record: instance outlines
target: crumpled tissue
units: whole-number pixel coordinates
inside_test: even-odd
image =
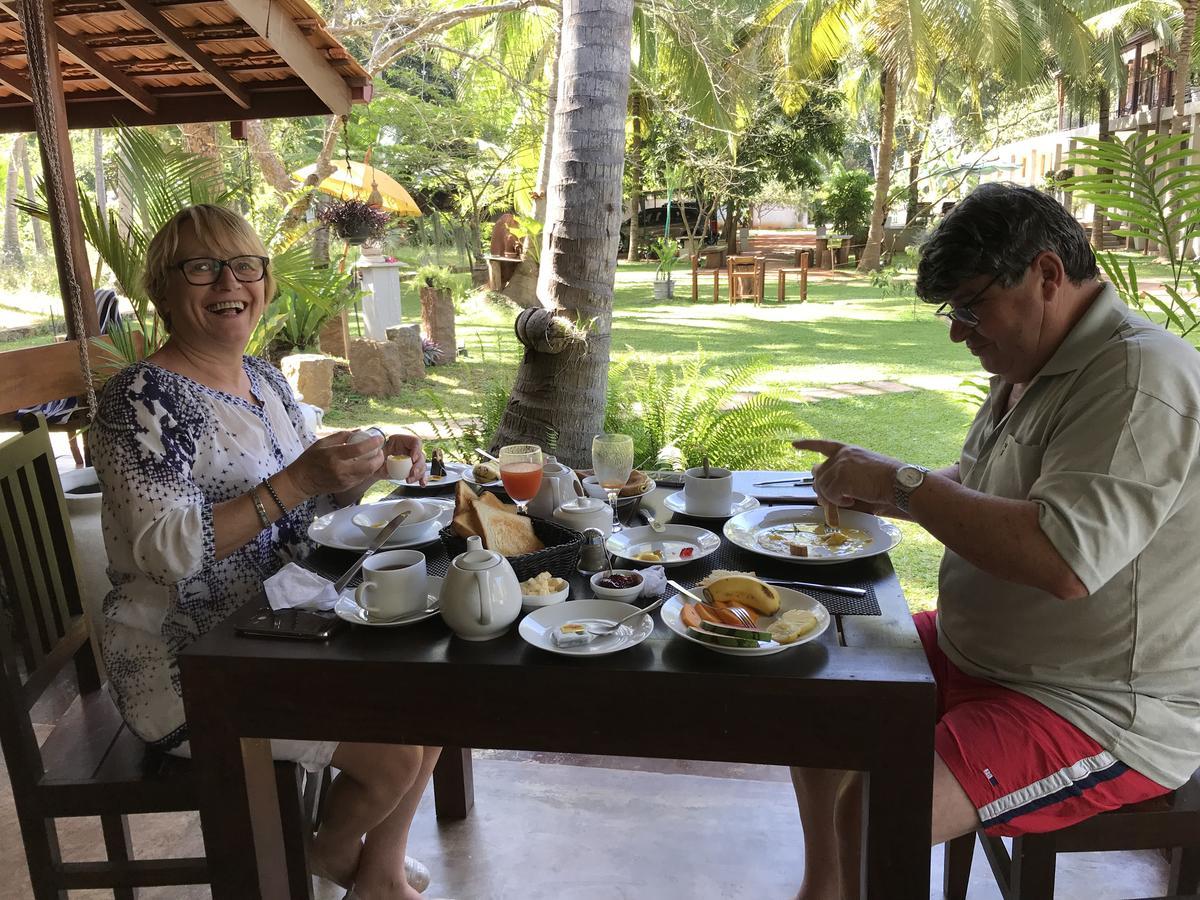
[[[332,610],[338,598],[331,581],[290,561],[282,568],[264,582],[264,588],[271,608],[276,611],[289,608],[320,611]]]
[[[647,598],[660,596],[665,591],[667,580],[665,569],[662,565],[654,565],[640,570],[643,581],[639,597]]]

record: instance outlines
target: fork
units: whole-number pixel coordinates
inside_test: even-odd
[[[604,636],[616,632],[622,624],[638,616],[651,613],[663,603],[665,598],[661,597],[651,604],[632,613],[613,623],[584,623],[587,630],[596,636]]]
[[[690,598],[694,601],[713,610],[729,610],[744,628],[755,628],[756,626],[745,611],[737,607],[720,607],[713,602],[707,588],[702,589],[704,597],[698,596],[673,580],[667,580],[669,584],[682,594]]]

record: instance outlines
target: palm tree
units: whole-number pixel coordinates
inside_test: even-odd
[[[626,142],[625,123],[629,85],[629,44],[632,28],[633,0],[563,0],[558,99],[538,294],[547,306],[524,310],[517,321],[517,333],[526,350],[495,441],[501,444],[527,440],[545,445],[555,438],[559,456],[570,465],[584,464],[589,457],[591,436],[603,429],[617,240],[622,208],[621,176]]]
[[[953,5],[927,0],[777,0],[758,21],[795,78],[805,78],[826,71],[854,48],[878,65],[881,88],[880,143],[873,210],[867,244],[859,262],[860,272],[878,268],[891,183],[899,84],[914,85],[927,97],[932,92],[933,74],[943,62],[980,79],[995,77],[1015,86],[1045,78],[1046,46],[1056,47],[1062,70],[1078,74],[1088,69],[1090,38],[1078,14],[1063,0],[1023,0],[1017,3],[989,0]]]

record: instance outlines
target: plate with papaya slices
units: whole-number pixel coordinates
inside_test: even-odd
[[[712,581],[708,586],[719,609],[714,610],[678,594],[666,601],[659,611],[665,625],[684,639],[723,654],[741,656],[759,656],[775,654],[815,640],[829,627],[830,616],[826,608],[812,597],[799,591],[767,585],[755,578],[732,576]],[[750,614],[755,623],[753,628],[743,627],[733,615],[723,615],[721,607],[738,606]]]

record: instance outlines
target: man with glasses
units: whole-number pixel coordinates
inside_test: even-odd
[[[1084,231],[1059,203],[1035,189],[990,183],[977,189],[947,215],[925,246],[918,269],[917,293],[949,322],[949,338],[965,346],[994,377],[956,463],[936,472],[831,440],[798,441],[795,445],[827,456],[814,470],[816,491],[828,503],[917,521],[944,545],[937,611],[914,616],[939,692],[933,799],[933,843],[943,842],[982,826],[993,836],[1049,831],[1182,785],[1200,765],[1200,607],[1192,601],[1200,567],[1194,547],[1200,525],[1200,354],[1189,344],[1126,308],[1111,285],[1102,282]],[[860,776],[832,770],[794,770],[793,777],[806,837],[806,874],[800,900],[858,896]]]

